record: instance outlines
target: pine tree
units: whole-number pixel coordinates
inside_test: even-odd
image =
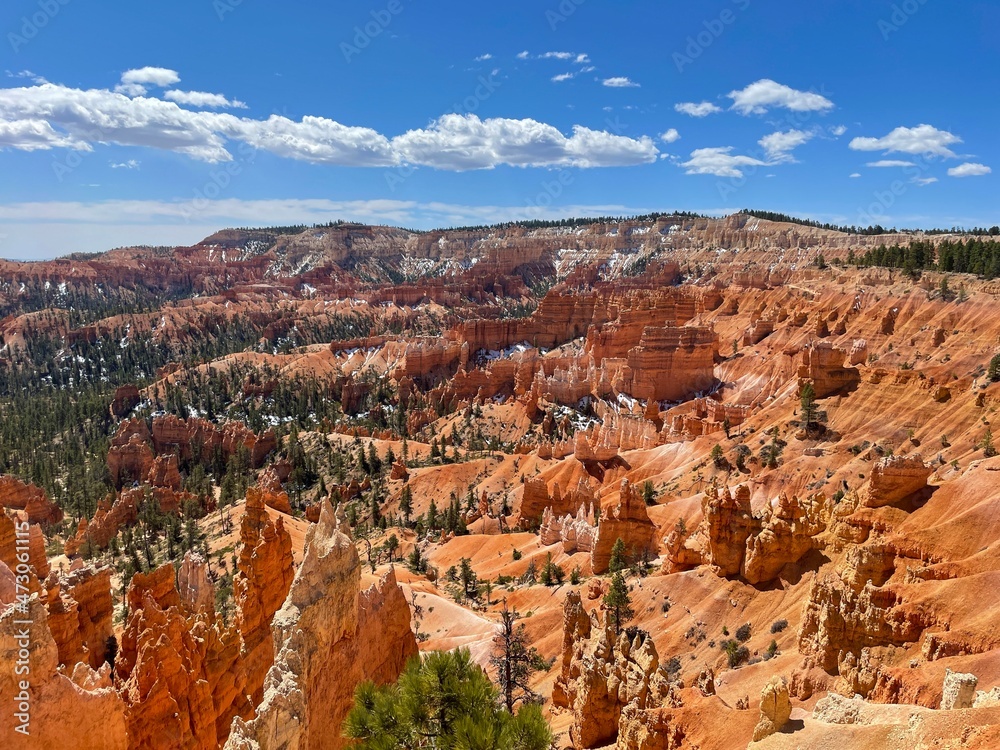
[[[613,575],[609,589],[603,599],[603,603],[613,626],[616,635],[620,633],[624,625],[635,617],[635,613],[631,606],[631,600],[627,585],[622,574],[618,572]]]
[[[811,383],[807,382],[803,387],[800,395],[802,422],[805,430],[808,432],[816,421],[817,411],[815,403],[815,391]]]
[[[527,682],[541,659],[536,650],[528,647],[525,626],[517,623],[518,615],[516,611],[509,609],[505,598],[501,612],[501,621],[493,638],[493,645],[490,664],[495,671],[503,705],[508,713],[513,714],[517,702],[534,702],[538,697],[530,688]]]
[[[628,562],[625,544],[622,538],[618,537],[612,548],[609,563],[609,573],[614,574],[618,573],[628,567]]]
[[[344,735],[356,741],[357,750],[411,750],[425,748],[444,750],[548,750],[554,739],[536,703],[524,703],[513,716],[501,707],[501,696],[480,667],[474,663],[467,648],[456,651],[431,653],[421,659],[413,659],[396,684],[380,687],[371,682],[364,683],[356,689],[354,706],[344,723]]]

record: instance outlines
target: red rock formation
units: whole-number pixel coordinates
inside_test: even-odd
[[[116,419],[122,419],[128,415],[141,401],[141,396],[137,387],[133,384],[120,386],[116,390],[110,408],[111,415]]]
[[[366,679],[382,684],[396,680],[409,658],[417,653],[416,641],[410,628],[410,610],[392,572],[366,592],[359,592],[361,564],[344,522],[338,522],[329,503],[324,503],[320,521],[308,531],[305,556],[283,607],[274,617],[275,663],[268,675],[264,698],[253,721],[235,720],[226,748],[236,750],[296,747],[305,750],[324,748],[339,750],[349,745],[341,735],[341,725],[353,702],[354,686]]]
[[[149,470],[146,480],[151,486],[167,488],[177,491],[181,489],[181,479],[177,456],[172,454],[157,456]]]
[[[934,470],[925,465],[921,455],[917,453],[909,456],[896,455],[883,458],[875,462],[868,482],[861,492],[861,504],[866,507],[876,508],[894,504],[918,492],[927,486],[927,480]]]
[[[918,641],[923,631],[933,623],[932,617],[919,609],[906,606],[891,588],[878,588],[869,582],[858,588],[853,587],[837,574],[829,574],[813,582],[804,610],[798,649],[814,663],[833,675],[844,667],[849,658],[855,658],[867,647],[912,643]]]
[[[596,541],[596,535],[597,529],[593,522],[593,512],[581,507],[576,516],[567,514],[561,518],[555,515],[551,508],[546,508],[539,530],[539,536],[542,546],[548,546],[554,544],[561,544],[563,552],[567,554],[573,554],[577,552],[592,552]]]
[[[218,691],[219,704],[215,694],[221,683],[231,685],[242,674],[234,669],[239,637],[234,630],[220,632],[200,616],[188,617],[175,586],[173,566],[166,565],[147,575],[137,574],[130,585],[127,597],[130,614],[123,633],[115,667],[119,691],[124,702],[129,746],[165,750],[186,749],[207,750],[218,747],[220,719],[228,720],[232,713],[231,704],[241,689]]]
[[[722,577],[737,575],[742,569],[748,540],[756,526],[751,512],[749,487],[741,485],[733,496],[727,487],[720,491],[715,487],[710,488],[703,501],[703,513],[708,533],[708,561]]]
[[[221,429],[210,422],[197,418],[181,419],[171,414],[153,419],[152,436],[153,444],[157,454],[170,453],[176,450],[182,458],[195,459],[203,462],[210,460],[215,449],[220,447],[226,457],[234,456],[241,447],[246,450],[252,464],[255,468],[262,465],[265,457],[278,446],[274,432],[270,430],[258,436],[240,422],[227,422]],[[193,451],[200,447],[200,455],[193,457]]]
[[[111,685],[110,670],[106,665],[96,672],[85,664],[77,664],[67,671],[59,671],[59,648],[49,628],[47,610],[41,597],[36,593],[29,601],[27,612],[20,613],[13,607],[0,607],[0,696],[4,696],[6,714],[0,725],[0,746],[7,748],[29,747],[42,749],[71,747],[83,750],[124,750],[128,747],[123,703]],[[16,717],[14,697],[20,693],[19,681],[26,678],[13,670],[25,646],[29,653],[27,660],[31,670],[28,689],[30,709],[29,739],[14,730],[24,721]],[[28,634],[23,636],[27,624]]]
[[[33,524],[47,524],[60,522],[63,517],[63,513],[59,506],[49,500],[42,489],[32,484],[26,484],[12,476],[2,475],[0,479],[0,508],[6,508],[23,511],[28,521]]]
[[[818,342],[802,350],[802,363],[798,373],[800,388],[807,382],[812,382],[816,398],[824,398],[852,387],[860,382],[860,373],[856,368],[843,366],[847,353],[826,342]]]
[[[258,488],[250,488],[247,493],[246,508],[242,521],[240,535],[242,544],[237,565],[238,572],[233,581],[234,599],[238,608],[236,623],[242,637],[241,656],[246,674],[247,688],[254,704],[260,703],[265,675],[273,663],[274,655],[270,626],[273,615],[280,608],[286,597],[294,576],[291,540],[280,516],[275,523],[270,518],[265,508],[266,498],[272,494]]]
[[[614,366],[608,359],[602,362],[602,374],[598,376],[600,381],[609,380],[612,390],[629,394],[634,398],[657,401],[678,401],[686,399],[701,391],[707,391],[715,381],[714,364],[718,351],[718,338],[712,328],[688,326],[659,328],[650,326],[644,329],[639,345],[628,352],[626,363],[617,378],[610,373]],[[598,386],[597,391],[602,395],[608,392]]]
[[[749,537],[746,543],[746,554],[742,568],[742,576],[748,583],[756,584],[774,580],[786,565],[797,563],[806,553],[819,546],[817,538],[826,529],[829,512],[827,498],[821,494],[804,502],[781,494],[774,509],[769,505],[763,518],[760,532]]]
[[[22,555],[27,554],[27,564],[34,572],[29,585],[32,591],[38,590],[40,581],[44,580],[49,574],[50,568],[45,549],[45,538],[40,526],[17,517],[11,518],[4,510],[0,510],[0,561],[6,564],[11,571],[16,571],[19,563],[23,563]]]
[[[111,596],[111,570],[106,568],[101,570],[85,567],[74,571],[63,577],[53,573],[46,582],[47,594],[48,624],[57,648],[60,664],[71,667],[78,662],[87,662],[92,669],[98,670],[105,661],[107,640],[113,633],[112,619],[113,613],[113,602]]]
[[[553,704],[572,710],[573,716],[570,737],[575,749],[606,747],[618,737],[626,708],[641,712],[675,702],[666,675],[660,668],[657,651],[651,637],[643,631],[615,633],[609,621],[599,624],[585,613],[578,592],[569,592],[564,605],[564,619],[562,665],[553,690]]]
[[[626,479],[621,482],[618,497],[605,499],[601,505],[601,513],[598,525],[597,536],[591,557],[592,569],[596,575],[607,571],[612,549],[617,539],[621,538],[625,545],[627,557],[631,560],[638,560],[646,556],[655,557],[656,549],[655,537],[656,527],[649,518],[644,501],[640,493]]]
[[[155,456],[149,444],[150,434],[145,422],[137,419],[130,419],[121,423],[111,441],[107,459],[108,469],[114,486],[119,489],[128,484],[145,479],[149,473]]]

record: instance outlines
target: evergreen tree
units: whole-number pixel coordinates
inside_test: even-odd
[[[529,679],[541,660],[536,650],[528,647],[525,626],[517,623],[519,613],[509,608],[505,599],[501,613],[501,621],[493,638],[493,645],[490,664],[495,671],[503,705],[508,713],[513,714],[515,706],[518,702],[536,702],[539,696],[527,686]]]
[[[625,624],[634,618],[635,613],[631,606],[631,600],[627,585],[622,574],[618,572],[612,576],[611,584],[607,593],[603,599],[604,606],[612,623],[616,635],[621,632]]]
[[[618,573],[628,567],[628,562],[625,544],[622,538],[618,537],[612,548],[609,563],[609,573],[614,574]]]
[[[380,687],[370,682],[360,684],[355,693],[355,704],[344,723],[344,736],[355,740],[358,750],[412,750],[426,748],[441,750],[549,750],[553,737],[537,704],[523,704],[514,716],[501,708],[497,690],[482,670],[473,662],[467,648],[452,652],[436,652],[411,662],[396,684]]]
[[[800,397],[802,423],[807,432],[811,429],[816,420],[817,415],[815,391],[811,383],[807,382],[802,389]]]

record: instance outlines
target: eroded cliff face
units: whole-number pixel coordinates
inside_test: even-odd
[[[190,750],[216,748],[226,740],[234,716],[251,717],[262,696],[265,676],[273,661],[274,652],[270,632],[271,620],[289,590],[293,575],[291,540],[280,517],[274,522],[266,512],[261,491],[250,492],[241,525],[239,567],[234,578],[235,624],[228,628],[217,619],[214,608],[213,591],[207,577],[205,560],[189,553],[175,578],[172,566],[166,565],[147,575],[136,574],[128,590],[129,614],[115,666],[119,689],[125,702],[130,747],[152,747]]]
[[[71,746],[83,750],[127,750],[125,705],[112,685],[109,665],[103,663],[97,671],[81,661],[63,671],[59,670],[59,647],[50,630],[48,612],[40,594],[31,595],[26,611],[20,612],[4,600],[0,583],[0,665],[0,693],[7,715],[0,725],[0,741],[7,748],[27,747],[49,750]],[[22,693],[21,679],[28,682],[28,737],[16,731],[16,727],[24,725],[24,720],[12,715]],[[15,670],[18,663],[27,664],[30,672],[19,676]]]
[[[635,562],[656,557],[655,526],[650,519],[641,493],[626,479],[620,483],[618,495],[602,502],[596,537],[591,554],[591,564],[595,573],[607,572],[613,546],[619,538],[623,541],[628,561]]]
[[[660,669],[659,658],[651,637],[646,632],[628,630],[617,634],[609,620],[597,621],[585,613],[578,592],[569,592],[564,606],[563,647],[561,670],[552,696],[555,705],[570,709],[574,716],[569,735],[575,749],[603,747],[617,739],[623,712],[628,706],[634,713],[661,707],[671,698],[671,689],[665,672]]]
[[[354,688],[364,679],[384,683],[397,679],[408,659],[417,654],[416,639],[410,629],[410,609],[392,573],[364,593],[360,591],[361,563],[345,522],[337,518],[330,503],[324,502],[318,523],[309,530],[304,558],[282,609],[274,616],[273,629],[276,658],[266,678],[263,700],[252,720],[235,719],[226,747],[235,750],[302,750],[347,747],[347,742],[341,736],[341,725],[353,703]]]

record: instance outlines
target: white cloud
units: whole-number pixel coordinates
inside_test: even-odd
[[[327,118],[307,116],[298,121],[276,115],[264,120],[237,117],[231,114],[183,109],[174,102],[145,97],[133,99],[107,90],[79,90],[51,84],[0,90],[0,146],[29,150],[59,148],[90,150],[94,143],[147,147],[176,152],[209,163],[233,161],[230,142],[240,142],[284,157],[312,163],[361,167],[386,167],[406,162],[448,170],[481,169],[502,165],[525,166],[628,166],[654,162],[659,153],[650,137],[634,139],[576,125],[568,137],[553,126],[531,120],[495,119],[483,121],[474,116],[446,115],[423,129],[412,130],[392,139],[370,128],[343,125]]]
[[[86,151],[90,151],[91,147],[84,141],[56,131],[47,121],[39,119],[20,119],[12,121],[0,119],[0,148],[12,148],[23,151],[46,150],[54,148],[66,148]]]
[[[712,175],[720,177],[726,177],[739,178],[743,176],[743,168],[753,166],[767,166],[767,163],[752,157],[731,154],[733,147],[718,147],[698,149],[692,152],[690,160],[681,164],[689,175]]]
[[[147,89],[145,86],[138,84],[120,84],[115,87],[114,92],[131,97],[141,97],[147,95]]]
[[[139,161],[133,159],[125,162],[117,163],[111,163],[110,165],[112,169],[123,169],[132,170],[139,169],[140,165]]]
[[[823,112],[831,109],[835,106],[830,100],[816,93],[796,90],[769,79],[762,79],[741,90],[732,91],[728,95],[734,102],[732,108],[743,115],[762,114],[775,107],[779,107],[798,112]]]
[[[849,177],[853,179],[860,178],[863,176],[859,173],[852,173]]]
[[[557,83],[566,81],[575,78],[575,74],[571,73],[564,73],[552,77],[552,81]]]
[[[640,84],[633,82],[627,77],[613,77],[604,80],[602,84],[606,87],[617,88],[627,88],[640,87]]]
[[[122,74],[120,82],[115,88],[115,92],[132,97],[141,97],[147,94],[148,86],[165,87],[174,85],[180,82],[179,74],[175,71],[169,69],[154,67],[145,67],[138,69],[131,69]]]
[[[515,166],[575,166],[579,167],[630,166],[654,162],[659,152],[649,137],[634,139],[575,125],[572,137],[567,137],[552,126],[532,120],[517,120],[498,118],[483,120],[474,115],[449,114],[440,118],[427,129],[413,130],[392,140],[392,146],[404,161],[451,171],[492,168],[503,164]]]
[[[493,59],[493,54],[487,53],[474,58],[476,62],[480,62],[487,61]]]
[[[926,178],[916,178],[912,181],[916,184],[920,186],[926,186],[938,182],[938,178],[934,177],[928,177]]]
[[[706,101],[699,103],[679,103],[675,105],[675,111],[694,117],[701,118],[715,113],[722,112],[721,108],[710,102]]]
[[[170,90],[163,95],[165,99],[181,104],[198,107],[217,108],[246,108],[246,104],[240,101],[227,99],[224,95],[205,92]]]
[[[948,176],[961,178],[975,176],[982,176],[991,174],[992,169],[985,165],[977,163],[965,163],[948,170]]]
[[[562,52],[546,52],[540,55],[539,54],[539,59],[546,59],[569,60],[574,59],[576,53]]]
[[[666,143],[673,143],[680,139],[680,135],[677,129],[673,128],[670,128],[660,136],[660,139]]]
[[[912,167],[916,166],[914,162],[902,160],[880,160],[878,161],[866,163],[866,166],[872,168],[899,168]]]
[[[586,65],[590,63],[590,57],[586,54],[578,54],[575,60],[575,64]]]
[[[830,128],[830,132],[833,136],[838,138],[842,136],[847,133],[848,127],[841,125]]]
[[[860,151],[882,151],[886,153],[898,152],[914,155],[933,155],[950,158],[956,157],[949,147],[962,142],[961,138],[949,132],[941,130],[926,124],[922,124],[914,128],[898,127],[882,138],[862,137],[855,138],[849,143],[849,148]]]
[[[522,60],[526,60],[530,57],[530,53],[527,51],[521,51],[523,52],[517,54],[516,58]]]
[[[815,133],[793,129],[785,132],[776,132],[762,138],[759,143],[766,151],[769,159],[774,162],[784,162],[795,161],[790,152],[814,138]]]

